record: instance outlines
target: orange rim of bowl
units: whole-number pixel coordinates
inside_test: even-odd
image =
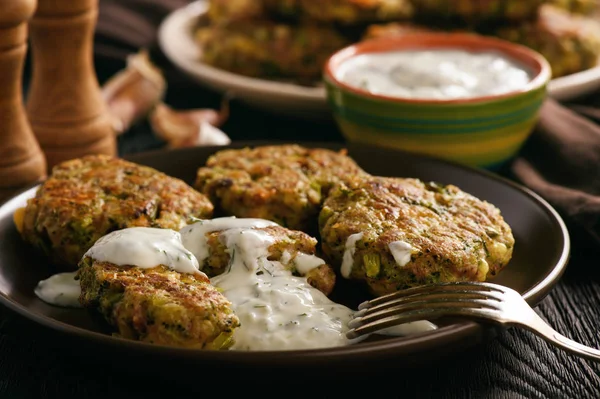
[[[411,33],[395,37],[370,39],[355,43],[340,50],[331,55],[325,65],[324,74],[333,84],[353,93],[370,98],[394,102],[430,104],[454,104],[484,102],[509,98],[517,94],[523,94],[537,89],[548,83],[551,77],[551,68],[546,58],[539,53],[525,46],[496,38],[474,34],[456,33]],[[476,52],[481,51],[498,51],[517,61],[531,69],[533,76],[527,84],[520,89],[500,94],[456,99],[423,99],[375,94],[347,84],[339,80],[335,75],[335,70],[345,61],[355,56],[372,53],[378,53],[401,50],[430,49],[458,49]]]

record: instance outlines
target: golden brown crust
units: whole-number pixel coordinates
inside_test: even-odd
[[[443,186],[414,179],[370,177],[358,179],[349,184],[336,187],[325,202],[319,219],[323,253],[334,267],[342,265],[347,239],[354,234],[364,234],[356,243],[356,251],[352,257],[350,279],[365,280],[373,294],[379,295],[409,287],[433,282],[463,280],[484,280],[500,271],[511,259],[514,242],[511,230],[496,207],[469,194],[452,185]],[[405,265],[398,264],[388,244],[399,241],[410,244],[410,257]]]
[[[82,256],[97,239],[111,231],[133,226],[169,228],[178,230],[189,222],[191,217],[206,218],[212,215],[213,207],[207,197],[198,192],[181,180],[166,175],[154,169],[120,159],[97,155],[67,161],[55,167],[51,175],[39,188],[34,198],[28,201],[24,214],[22,236],[26,241],[43,250],[54,263],[66,269],[75,269]]]
[[[316,232],[316,220],[322,202],[330,188],[336,183],[366,173],[343,151],[337,152],[325,149],[311,149],[296,145],[282,145],[251,148],[223,150],[210,157],[205,166],[198,169],[195,188],[209,196],[217,208],[229,215],[266,219],[271,220],[285,227],[310,233]]]
[[[161,265],[150,269],[115,265],[105,262],[96,262],[92,259],[86,257],[81,263],[78,273],[82,289],[80,300],[83,306],[95,312],[99,312],[118,335],[124,338],[156,344],[201,349],[226,349],[234,330],[241,324],[233,311],[231,303],[212,285],[204,274],[181,274]]]

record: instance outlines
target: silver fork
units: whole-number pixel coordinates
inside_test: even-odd
[[[373,299],[360,304],[356,314],[349,324],[350,329],[345,336],[352,340],[397,325],[413,321],[434,319],[445,316],[456,316],[484,320],[507,326],[515,326],[524,328],[543,338],[552,344],[569,352],[587,359],[600,362],[600,350],[585,346],[572,340],[557,332],[540,317],[536,313],[518,292],[505,286],[490,283],[468,282],[454,282],[429,285],[407,289]]]

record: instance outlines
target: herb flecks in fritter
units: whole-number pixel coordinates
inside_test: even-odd
[[[154,344],[199,349],[215,350],[226,349],[231,345],[233,332],[240,325],[238,317],[233,312],[231,303],[211,283],[204,273],[191,274],[179,273],[161,265],[148,269],[131,266],[119,266],[106,262],[98,262],[86,256],[81,262],[78,272],[82,290],[80,302],[84,307],[101,314],[105,320],[120,337]]]
[[[64,269],[74,270],[83,255],[100,237],[110,232],[128,227],[157,227],[178,230],[191,221],[192,217],[207,218],[212,216],[213,206],[206,196],[200,193],[181,180],[166,175],[152,168],[104,155],[91,155],[62,163],[56,166],[47,180],[42,183],[34,197],[28,201],[22,219],[22,238],[41,250],[51,258],[52,262]]]
[[[307,148],[297,145],[275,145],[250,148],[222,150],[210,157],[204,167],[199,168],[195,184],[197,189],[209,196],[218,209],[228,215],[256,218],[271,220],[287,228],[304,231],[310,234],[317,232],[317,218],[323,201],[329,190],[334,184],[366,174],[344,151],[334,151],[326,149]]]
[[[504,220],[498,208],[463,191],[452,185],[443,186],[414,179],[370,177],[356,180],[349,184],[343,184],[333,189],[324,204],[319,220],[323,253],[333,266],[339,266],[348,278],[365,281],[372,293],[379,295],[410,287],[431,283],[455,281],[483,281],[496,274],[506,266],[512,256],[514,240],[510,227]]]

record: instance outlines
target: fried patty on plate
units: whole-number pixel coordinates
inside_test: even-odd
[[[259,218],[273,221],[280,225],[291,229],[304,231],[312,235],[316,232],[317,218],[323,201],[331,187],[335,184],[365,173],[344,151],[336,151],[320,148],[308,148],[298,145],[283,145],[261,146],[252,148],[228,149],[217,152],[197,172],[195,187],[209,197],[220,211],[226,214],[246,218]]]
[[[192,274],[176,272],[163,265],[148,269],[131,266],[119,266],[106,262],[98,262],[86,256],[80,263],[78,274],[82,291],[79,301],[84,307],[100,314],[119,337],[155,344],[200,349],[227,349],[232,343],[232,335],[240,323],[228,299],[212,286],[207,276],[203,273]]]
[[[51,175],[39,187],[34,198],[30,199],[16,220],[23,239],[48,255],[53,263],[65,270],[75,270],[84,253],[101,237],[109,232],[129,227],[157,227],[178,230],[194,218],[207,218],[212,216],[213,206],[206,196],[200,193],[181,180],[164,174],[154,169],[117,158],[101,155],[91,155],[61,163],[53,168]]]
[[[483,281],[501,271],[508,263],[512,256],[514,240],[510,226],[505,222],[498,208],[463,191],[452,185],[441,185],[408,178],[369,177],[357,179],[349,184],[340,184],[331,191],[320,214],[319,221],[323,252],[327,260],[347,278],[364,281],[371,292],[377,296],[414,286],[438,282],[463,281]]]

